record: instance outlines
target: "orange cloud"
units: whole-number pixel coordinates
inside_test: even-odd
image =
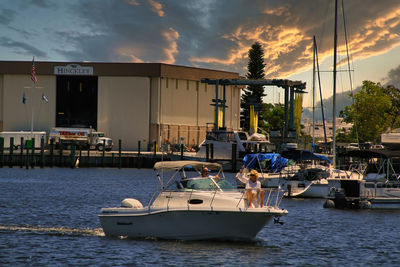
[[[216,67],[236,65],[247,66],[247,57],[248,51],[253,43],[257,41],[261,44],[264,50],[264,56],[266,65],[265,72],[267,78],[273,78],[286,77],[295,73],[305,71],[311,67],[313,55],[312,48],[312,32],[316,32],[317,26],[305,27],[293,24],[274,26],[254,24],[246,23],[238,26],[229,33],[223,35],[222,38],[232,41],[233,45],[227,48],[225,55],[221,57],[192,57],[188,59],[194,64],[201,63],[215,64]],[[400,8],[390,11],[382,16],[366,21],[356,32],[348,37],[350,52],[353,59],[360,59],[374,56],[382,54],[395,47],[400,45],[400,35],[397,29],[400,29]],[[319,49],[319,63],[332,56],[332,47],[328,41],[332,36],[325,36],[325,40],[319,40],[325,44],[325,47]],[[343,34],[339,32],[338,58],[346,58],[347,54]],[[282,8],[265,10],[261,13],[268,15],[284,16],[288,10],[284,7],[280,7]],[[338,65],[347,64],[347,59],[339,61]],[[351,32],[351,24],[348,32]]]
[[[175,62],[175,55],[178,54],[178,50],[177,41],[179,37],[179,33],[171,27],[167,30],[162,32],[162,36],[167,40],[168,45],[169,46],[163,49],[164,53],[166,56],[166,60],[163,61],[163,63],[172,64],[176,63]]]
[[[160,3],[154,0],[148,0],[148,2],[152,7],[152,11],[161,17],[162,17],[166,14],[165,13],[163,10],[163,5]]]
[[[125,2],[131,5],[137,6],[140,5],[136,0],[125,0]]]
[[[119,47],[115,49],[115,53],[120,56],[124,58],[129,58],[130,60],[130,62],[140,63],[144,62],[144,61],[136,56],[136,54],[140,54],[140,49],[135,48],[131,46],[127,46],[129,47]]]
[[[301,55],[302,60],[308,60],[312,59],[311,38],[305,37],[303,33],[298,29],[293,27],[288,27],[282,26],[273,28],[269,26],[259,26],[252,28],[247,28],[243,26],[239,26],[230,34],[224,35],[223,38],[230,40],[236,43],[236,47],[230,49],[226,57],[225,58],[201,57],[192,57],[189,59],[191,62],[210,63],[225,65],[232,65],[247,60],[247,56],[249,49],[254,42],[258,41],[263,46],[264,52],[265,62],[267,62],[267,66],[265,71],[266,75],[285,75],[291,74],[293,70],[292,65],[290,68],[286,69],[281,68],[276,62],[282,55],[290,53],[297,49],[301,49],[301,44],[298,42],[306,40],[311,43],[306,48],[307,50],[302,52]],[[305,68],[303,63],[300,68]]]
[[[272,15],[281,16],[285,14],[287,11],[288,13],[288,8],[286,6],[283,6],[279,7],[275,9],[269,9],[271,8],[266,9],[263,11],[262,12],[263,14]]]

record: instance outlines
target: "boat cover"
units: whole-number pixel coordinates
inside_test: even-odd
[[[163,162],[159,162],[155,163],[154,168],[156,170],[162,169],[173,170],[178,170],[187,167],[192,167],[199,170],[204,167],[207,167],[208,169],[218,171],[222,169],[222,168],[221,164],[217,163],[204,162],[198,161],[161,161]]]
[[[331,163],[331,159],[330,161],[326,156],[320,155],[315,154],[307,150],[288,150],[286,151],[282,151],[282,156],[289,159],[296,161],[314,160],[325,161],[329,163]]]
[[[281,171],[288,163],[288,159],[281,156],[280,154],[276,153],[267,153],[263,154],[259,153],[257,154],[248,154],[243,158],[243,162],[244,166],[248,169],[256,169],[260,168],[260,164],[262,169],[268,168],[271,171],[275,173]],[[267,166],[267,162],[269,163]]]

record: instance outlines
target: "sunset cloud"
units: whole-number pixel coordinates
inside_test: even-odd
[[[163,10],[163,5],[160,3],[154,0],[148,0],[148,2],[151,6],[152,8],[151,10],[159,16],[162,17],[166,14],[165,13]]]
[[[94,0],[85,0],[78,3],[74,1],[56,1],[51,5],[40,5],[34,2],[22,9],[16,4],[0,4],[0,27],[3,36],[0,42],[0,53],[5,60],[23,59],[29,54],[41,55],[44,60],[88,61],[159,62],[239,72],[242,76],[246,71],[249,49],[254,42],[260,42],[265,52],[266,76],[270,78],[282,78],[302,72],[312,66],[312,41],[314,34],[317,39],[320,63],[332,57],[333,15],[333,1],[329,0],[276,1],[270,0],[253,0],[250,5],[248,0],[170,0],[166,1],[154,0],[108,0],[100,5]],[[400,45],[400,2],[396,0],[354,0],[345,2],[344,12],[346,16],[349,46],[353,60],[370,58],[384,53]],[[338,35],[339,60],[346,57],[341,10],[339,6]],[[49,21],[55,21],[51,27],[43,27]],[[41,16],[30,16],[33,12],[40,12]],[[28,19],[20,21],[21,16]]]
[[[136,6],[140,5],[139,4],[136,0],[126,0],[124,1],[131,5]]]
[[[166,58],[163,62],[164,63],[170,64],[174,64],[176,60],[175,61],[175,56],[178,52],[178,48],[177,41],[179,37],[179,33],[175,30],[173,28],[169,28],[168,30],[162,32],[162,34],[165,38],[167,41],[167,47],[163,48]]]
[[[120,47],[115,49],[115,54],[121,57],[122,58],[128,58],[130,62],[141,63],[145,62],[144,61],[135,55],[141,54],[141,53],[140,49],[137,49],[131,46],[127,46],[129,47]]]

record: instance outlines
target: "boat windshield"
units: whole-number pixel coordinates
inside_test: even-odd
[[[214,190],[218,189],[218,187],[223,190],[234,190],[234,188],[229,182],[224,179],[215,179],[207,177],[208,178],[200,178],[192,179],[187,181],[186,184],[185,188],[189,189],[202,190]]]
[[[169,185],[166,189],[169,190],[179,190],[188,189],[195,190],[212,191],[216,190],[229,191],[236,190],[234,186],[224,179],[217,179],[209,177],[205,177],[207,178],[194,178],[181,180],[180,182],[177,181]]]

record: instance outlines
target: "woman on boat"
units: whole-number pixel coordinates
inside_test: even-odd
[[[253,207],[263,207],[264,199],[264,191],[261,190],[261,184],[259,180],[258,182],[258,176],[259,176],[258,172],[254,169],[250,171],[249,176],[250,177],[246,177],[244,173],[244,167],[243,165],[240,171],[237,175],[238,179],[245,184],[246,193],[245,197],[247,198],[248,202],[249,208]]]

